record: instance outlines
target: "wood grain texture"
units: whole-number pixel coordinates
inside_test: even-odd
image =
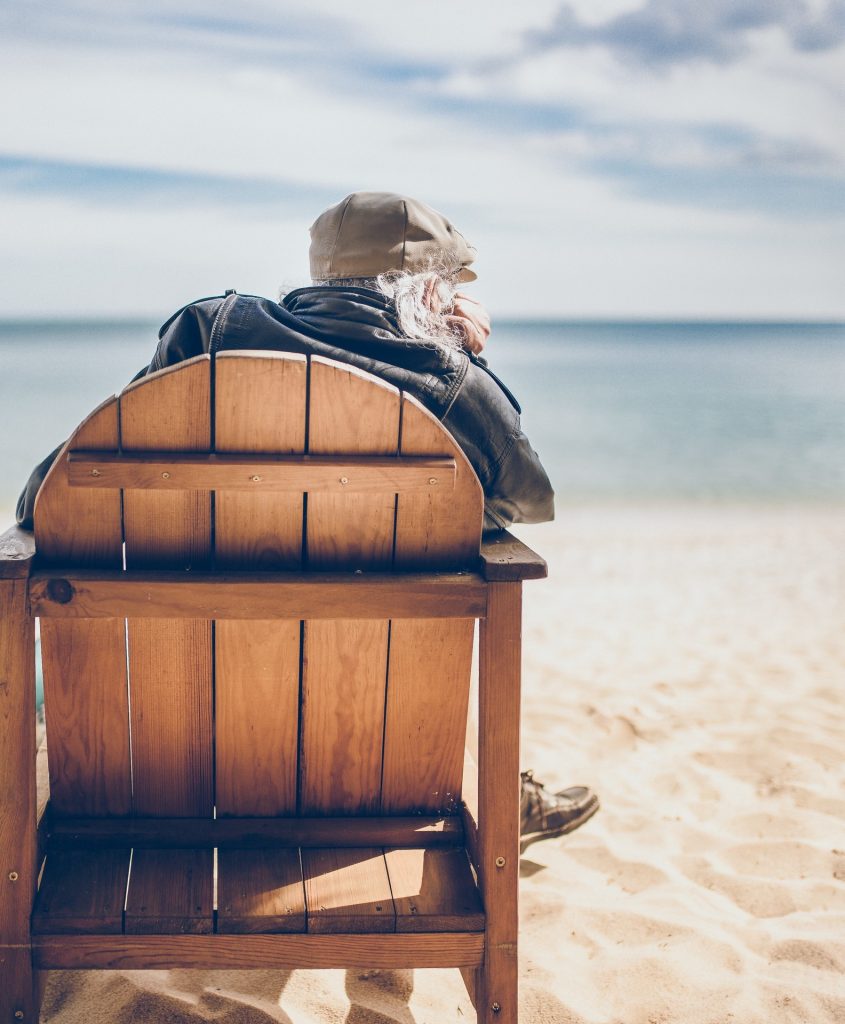
[[[218,854],[218,899],[217,932],[245,934],[306,932],[305,896],[299,852],[295,849],[278,850],[220,850]]]
[[[305,622],[304,636],[300,754],[300,808],[302,813],[363,813],[379,808],[387,653],[389,624],[385,621],[338,620]],[[398,452],[400,395],[395,388],[355,369],[313,357],[310,362],[308,447],[310,453],[389,454]],[[309,569],[377,570],[391,567],[394,535],[395,495],[349,495],[340,497],[309,494],[307,513],[307,556]],[[358,607],[364,607],[366,597],[359,592]]]
[[[39,1002],[31,961],[30,938],[30,918],[37,879],[36,854],[36,782],[34,709],[35,693],[34,622],[26,613],[27,584],[25,579],[0,579],[0,1020],[12,1022],[20,1012],[24,1021],[36,1022]]]
[[[27,580],[0,580],[0,945],[28,944],[29,940],[29,920],[36,883],[36,834],[35,721],[33,711],[35,704],[35,658],[34,623],[26,611]]]
[[[401,455],[438,455],[455,459],[456,471],[454,490],[433,490],[420,494],[400,495],[397,502],[395,563],[397,568],[410,569],[474,568],[478,559],[483,517],[483,493],[477,477],[464,453],[441,423],[413,397],[405,394],[402,401]]]
[[[22,529],[17,526],[13,526],[0,535],[0,579],[26,578],[30,573],[35,553],[35,542],[33,533]]]
[[[50,618],[106,617],[121,614],[131,618],[196,617],[239,619],[261,619],[297,617],[334,619],[355,617],[360,619],[482,617],[486,614],[487,585],[475,574],[366,574],[326,573],[254,574],[232,573],[190,576],[180,573],[153,572],[123,573],[90,573],[83,572],[35,573],[30,580],[30,603],[33,614]]]
[[[298,620],[258,621],[219,620],[215,630],[216,658],[215,679],[216,701],[216,808],[219,817],[295,814],[297,805],[297,765],[299,710],[300,624]]]
[[[543,558],[511,534],[504,530],[490,534],[485,534],[482,539],[480,554],[481,572],[486,580],[501,582],[548,578],[548,566]]]
[[[389,628],[387,621],[342,620],[309,620],[305,622],[300,747],[300,811],[304,814],[360,814],[377,811],[380,803],[385,696],[385,682]]]
[[[208,934],[213,931],[213,857],[211,849],[195,850],[135,850],[133,854],[125,911],[125,933],[134,935]]]
[[[209,451],[211,446],[210,357],[205,354],[149,376],[130,385],[120,395],[120,432],[122,448],[127,451],[151,449],[166,451]],[[185,568],[195,570],[209,566],[211,559],[211,501],[209,492],[128,491],[124,495],[124,524],[127,568]]]
[[[173,491],[210,489],[234,493],[233,498],[264,497],[267,508],[271,508],[270,497],[280,506],[279,496],[306,492],[334,494],[425,493],[433,490],[448,491],[454,487],[455,463],[451,458],[351,455],[278,455],[270,453],[259,455],[143,452],[113,453],[69,453],[67,474],[70,487],[98,489],[132,489]],[[245,512],[238,511],[236,517],[241,518]]]
[[[49,761],[51,804],[53,815],[126,815],[131,809],[128,691],[125,646],[124,619],[106,618],[80,621],[44,619],[40,624],[45,706],[50,747]]]
[[[102,818],[58,819],[52,826],[51,845],[65,847],[99,847],[104,846],[180,848],[190,847],[250,848],[323,847],[334,844],[346,847],[394,846],[399,847],[446,847],[462,845],[463,831],[460,816],[444,817],[418,816],[346,817],[239,818],[184,818],[178,819],[144,818],[109,819]]]
[[[395,912],[382,848],[360,849],[327,848],[302,850],[302,864],[305,889],[308,933],[378,933],[395,931]]]
[[[303,453],[305,448],[307,361],[304,356],[281,353],[233,353],[222,353],[216,357],[215,417],[215,449],[217,453]],[[215,517],[216,566],[221,567],[276,569],[295,569],[301,567],[303,495],[300,491],[294,494],[219,493],[216,498]],[[249,476],[268,476],[257,471]]]
[[[184,815],[211,814],[213,803],[212,756],[212,672],[211,623],[203,620],[130,620],[128,626],[134,805],[137,814]],[[121,395],[121,445],[128,451],[142,449],[208,451],[211,444],[210,386],[210,356],[200,356],[131,384]],[[150,492],[128,491],[123,494],[126,568],[201,569],[211,563],[211,495],[207,492]]]
[[[129,850],[106,849],[79,851],[51,851],[48,855],[32,919],[32,934],[121,934],[123,930],[123,911],[130,861]]]
[[[113,613],[99,622],[42,623],[41,646],[47,728],[49,736],[52,806],[55,814],[127,814],[131,798],[125,622]],[[68,487],[66,462],[71,452],[95,448],[116,451],[119,442],[118,400],[112,396],[80,425],[50,470],[38,494],[35,507],[35,535],[41,562],[120,570],[123,562],[121,504],[120,493],[84,494]]]
[[[460,801],[474,624],[470,618],[449,620],[394,620],[391,629],[390,658],[387,691],[382,808],[389,812],[418,810],[451,813]],[[403,402],[401,450],[403,455],[438,454],[456,459],[456,478],[454,492],[435,491],[427,495],[400,495],[397,503],[395,565],[404,569],[436,569],[470,567],[477,558],[484,501],[477,477],[457,444],[437,420],[414,399],[405,394]]]
[[[67,458],[71,451],[94,449],[116,451],[118,447],[118,399],[112,396],[91,413],[76,430],[49,470],[37,494],[34,509],[34,535],[40,564],[82,565],[108,568],[121,567],[123,543],[120,492],[85,492],[70,488],[67,478]]]
[[[343,366],[313,355],[310,359],[308,452],[312,454],[336,453],[385,455],[399,453],[400,392],[392,386],[350,366]],[[395,502],[394,494],[361,494],[343,495],[309,494],[307,521],[307,556],[310,569],[368,569],[389,568],[392,562]]]
[[[209,969],[408,968],[478,966],[484,956],[484,935],[480,933],[411,934],[201,935],[149,936],[43,936],[33,938],[33,957],[35,966],[42,969],[160,969],[189,968]]]
[[[222,620],[216,626],[216,802],[218,816],[278,815],[296,812],[300,639],[300,622],[295,620],[250,622]],[[304,356],[275,353],[227,353],[216,358],[216,403],[215,442],[216,452],[303,453],[305,446],[307,361]],[[252,494],[221,492],[215,498],[215,555],[217,568],[277,570],[301,568],[304,494]]]
[[[384,759],[381,806],[383,813],[452,813],[460,803],[474,626],[473,619],[425,620],[394,619],[391,625],[391,633],[384,744]]]
[[[207,620],[130,619],[128,624],[133,774],[133,810],[138,815],[172,817],[210,815],[213,806],[212,750],[212,627]]]
[[[461,849],[445,850],[385,849],[385,858],[396,915],[396,932],[421,932],[484,931],[485,920],[480,897],[471,872],[465,851]]]
[[[38,1024],[41,999],[39,980],[32,963],[33,956],[30,946],[0,944],[0,1020],[12,1024]]]
[[[518,979],[517,950],[519,858],[519,753],[521,665],[521,583],[491,583],[487,619],[481,623],[479,656],[479,879],[484,905],[487,910],[487,945],[484,965],[478,976],[478,1019],[489,1024],[517,1024]],[[500,856],[506,861],[502,867],[495,866]],[[499,1003],[500,1012],[491,1010],[493,1003]]]

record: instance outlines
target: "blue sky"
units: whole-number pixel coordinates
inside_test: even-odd
[[[0,251],[0,315],[164,315],[192,298],[232,288],[266,294],[307,282],[307,226],[321,210],[354,189],[383,189],[416,195],[445,212],[479,249],[477,295],[498,315],[845,317],[845,2],[841,0],[536,0],[531,5],[473,0],[419,4],[299,2],[120,3],[6,1],[0,8]]]

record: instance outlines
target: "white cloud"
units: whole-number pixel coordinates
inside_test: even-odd
[[[732,65],[682,64],[660,74],[617,61],[597,47],[521,56],[522,33],[549,23],[558,4],[547,2],[521,9],[505,2],[433,3],[421,9],[374,0],[347,10],[325,0],[279,6],[248,0],[234,12],[222,3],[170,5],[88,6],[88,21],[47,7],[0,41],[0,89],[14,100],[0,107],[2,155],[240,180],[275,183],[290,202],[216,205],[206,196],[181,204],[185,183],[158,209],[152,202],[99,205],[94,194],[29,194],[8,184],[0,254],[9,268],[0,291],[5,312],[155,312],[230,286],[272,294],[281,278],[300,284],[306,273],[307,225],[323,203],[357,187],[417,194],[447,212],[481,249],[479,295],[503,313],[833,315],[845,309],[834,273],[843,251],[820,192],[814,210],[808,200],[819,174],[835,181],[845,160],[842,76],[833,54],[795,54],[777,33],[757,33],[748,54]],[[583,22],[600,23],[638,3],[582,2],[576,7]],[[773,170],[790,179],[771,185]]]

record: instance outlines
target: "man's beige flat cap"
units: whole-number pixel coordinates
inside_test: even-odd
[[[475,259],[476,251],[446,218],[422,202],[398,194],[381,192],[355,192],[320,215],[311,226],[310,265],[312,279],[316,281],[350,278],[372,277],[391,270],[419,273],[433,269],[456,273],[459,281],[472,281],[478,276],[468,267]]]

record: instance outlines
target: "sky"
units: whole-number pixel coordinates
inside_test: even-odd
[[[162,318],[190,300],[230,289],[267,295],[308,283],[308,227],[317,214],[353,190],[388,190],[416,196],[445,213],[479,250],[478,281],[468,288],[499,317],[844,318],[845,310],[845,0],[509,0],[429,0],[425,3],[254,0],[186,2],[2,0],[0,21],[0,317],[135,316]]]

